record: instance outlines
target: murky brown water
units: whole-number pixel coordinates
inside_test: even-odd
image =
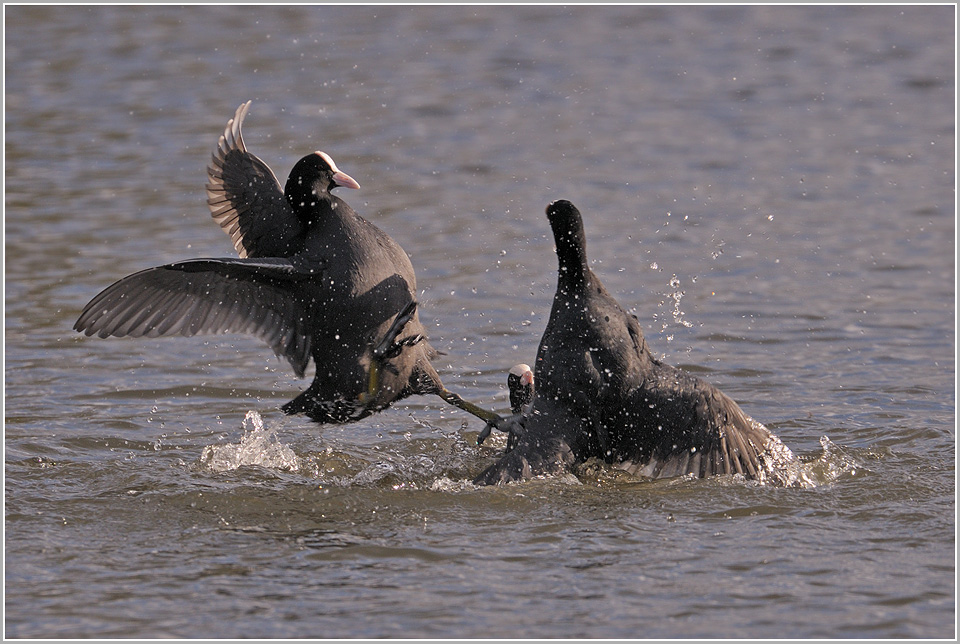
[[[955,637],[955,232],[954,7],[158,7],[6,6],[5,198],[5,617],[7,637],[235,637],[946,638]],[[544,208],[551,199],[570,198],[584,213],[592,258],[608,289],[637,314],[655,351],[717,383],[803,457],[822,485],[806,490],[764,488],[727,480],[640,482],[611,473],[479,490],[468,483],[504,446],[476,449],[477,420],[419,397],[353,426],[321,428],[277,410],[304,387],[263,345],[244,337],[128,341],[84,338],[70,329],[85,301],[112,281],[135,270],[189,257],[231,255],[230,242],[206,214],[203,169],[227,119],[245,99],[255,100],[245,126],[246,143],[283,178],[302,154],[323,148],[364,187],[345,198],[404,245],[418,271],[422,307],[447,385],[474,400],[506,408],[505,371],[517,361],[532,362],[553,294],[555,260]]]

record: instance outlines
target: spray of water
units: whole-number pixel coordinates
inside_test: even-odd
[[[252,410],[247,412],[242,424],[243,433],[239,443],[207,446],[202,450],[200,464],[216,472],[230,471],[246,465],[251,465],[293,472],[300,470],[300,460],[291,448],[282,443],[273,429],[265,428],[263,420],[258,412]]]

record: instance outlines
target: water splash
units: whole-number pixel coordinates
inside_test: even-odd
[[[761,483],[771,483],[787,487],[814,488],[832,483],[844,476],[856,476],[860,470],[864,469],[863,464],[848,451],[832,442],[827,436],[822,436],[820,440],[822,451],[815,456],[798,459],[792,453],[778,438],[772,436],[765,449],[764,466],[764,475],[761,479]]]
[[[686,292],[680,289],[680,281],[675,274],[670,281],[670,286],[674,289],[670,296],[674,301],[672,312],[674,323],[679,324],[687,328],[691,328],[693,324],[684,318],[684,314],[680,307],[680,301]]]
[[[281,443],[274,430],[266,428],[262,419],[258,412],[252,410],[247,412],[241,426],[244,431],[239,443],[208,446],[204,447],[200,457],[200,464],[216,472],[230,471],[246,465],[252,465],[295,472],[300,469],[300,460],[291,448]]]
[[[716,260],[719,256],[723,254],[723,248],[727,243],[721,239],[716,243],[715,250],[710,253],[712,259]]]
[[[855,476],[861,471],[866,470],[866,466],[847,449],[834,443],[826,436],[821,436],[820,441],[822,452],[814,459],[804,463],[804,472],[807,478],[821,485],[833,482],[845,476]]]
[[[669,285],[672,290],[666,295],[672,301],[671,314],[671,319],[664,319],[661,326],[661,332],[666,331],[670,324],[676,324],[686,328],[690,328],[694,326],[691,322],[685,319],[685,315],[680,305],[681,300],[686,293],[680,288],[681,284],[680,279],[674,274],[669,281]],[[673,340],[672,335],[667,338],[668,342]],[[665,301],[661,301],[660,305],[665,304]]]
[[[452,493],[460,493],[477,489],[477,486],[473,484],[470,480],[465,478],[457,479],[452,479],[442,474],[430,484],[428,489],[433,492]]]

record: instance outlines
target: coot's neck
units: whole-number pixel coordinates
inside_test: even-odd
[[[316,178],[310,179],[292,174],[287,182],[285,193],[289,204],[302,224],[309,226],[316,224],[318,220],[333,209],[338,199],[329,192],[329,187],[323,184],[322,179]]]
[[[585,233],[581,222],[576,220],[566,219],[557,219],[552,222],[559,265],[558,276],[558,287],[569,294],[575,294],[583,291],[586,287],[590,273],[587,262]]]

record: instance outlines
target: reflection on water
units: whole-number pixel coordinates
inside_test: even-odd
[[[13,637],[301,637],[878,638],[955,636],[955,246],[955,137],[953,8],[946,6],[778,7],[42,6],[5,6],[5,635]],[[532,363],[555,289],[556,259],[543,207],[561,197],[582,205],[594,268],[617,299],[639,319],[654,353],[718,385],[794,450],[814,488],[761,486],[727,477],[649,481],[591,462],[570,476],[481,489],[468,483],[503,451],[503,437],[475,446],[481,423],[435,400],[417,396],[359,423],[333,428],[282,415],[278,407],[305,387],[265,346],[243,335],[131,341],[85,338],[69,331],[85,301],[124,274],[185,258],[231,256],[233,247],[206,212],[204,170],[226,118],[252,98],[248,147],[283,176],[304,153],[323,148],[364,187],[348,201],[405,247],[417,271],[421,311],[444,383],[470,400],[505,411],[505,371],[518,362]]]

